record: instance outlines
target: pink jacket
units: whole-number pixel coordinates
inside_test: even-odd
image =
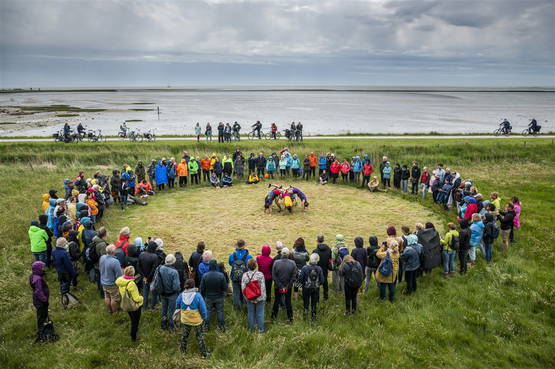
[[[518,229],[521,225],[520,221],[521,207],[521,203],[515,203],[514,206],[515,216],[513,221],[514,227]]]
[[[262,255],[256,256],[256,260],[258,264],[258,270],[263,273],[265,281],[266,280],[272,279],[272,273],[273,259],[269,256],[271,252],[271,247],[265,244],[262,248]]]

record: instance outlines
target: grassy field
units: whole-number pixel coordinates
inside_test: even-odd
[[[555,335],[555,233],[554,229],[555,151],[551,140],[462,140],[385,141],[371,139],[353,141],[325,140],[289,145],[296,154],[334,152],[340,157],[367,153],[377,162],[385,153],[395,163],[409,163],[414,159],[430,167],[440,162],[473,180],[484,195],[496,189],[504,200],[515,194],[523,201],[523,228],[517,235],[517,243],[503,255],[496,244],[493,264],[487,266],[482,261],[465,276],[443,281],[438,270],[419,280],[418,292],[409,298],[399,294],[394,304],[378,302],[376,288],[360,298],[360,311],[356,316],[344,318],[342,297],[332,293],[330,300],[320,305],[319,321],[315,324],[302,321],[300,301],[295,303],[296,320],[293,325],[284,324],[283,318],[269,325],[266,335],[251,335],[246,332],[246,318],[226,308],[228,329],[224,335],[213,330],[207,334],[207,343],[214,356],[206,362],[197,357],[196,343],[191,345],[191,353],[183,358],[178,352],[178,335],[163,333],[158,327],[158,315],[151,311],[142,316],[139,344],[132,346],[128,338],[128,317],[107,317],[93,287],[83,278],[79,295],[84,303],[76,309],[64,312],[59,305],[55,272],[48,275],[51,291],[51,315],[61,336],[59,343],[34,347],[35,318],[27,281],[31,259],[26,231],[30,220],[39,215],[40,195],[51,188],[61,188],[63,178],[74,177],[81,168],[89,174],[98,169],[108,172],[113,168],[161,157],[180,157],[183,149],[196,156],[214,152],[229,153],[240,147],[245,153],[277,151],[282,142],[244,142],[228,145],[187,142],[162,142],[138,145],[116,142],[94,145],[56,145],[52,143],[13,143],[0,145],[0,292],[0,359],[5,368],[86,368],[90,367],[153,368],[183,367],[198,368],[351,368],[355,367],[390,368],[541,368],[554,367]],[[120,225],[131,224],[133,234],[145,237],[151,232],[164,237],[169,248],[190,251],[198,237],[208,239],[219,257],[235,238],[244,237],[252,247],[281,238],[289,243],[298,235],[305,236],[312,249],[314,235],[321,232],[330,237],[339,229],[350,238],[359,234],[366,239],[372,232],[382,236],[387,223],[413,225],[415,219],[425,217],[443,225],[454,216],[428,202],[395,192],[371,196],[382,199],[376,202],[367,193],[349,186],[321,187],[303,183],[311,201],[311,209],[305,214],[257,216],[264,189],[244,186],[218,191],[200,188],[161,194],[146,207],[134,208],[122,215],[118,208],[109,210],[105,220],[113,238]],[[227,193],[230,206],[224,210],[217,200]],[[180,216],[163,217],[163,207],[173,214],[180,214],[179,203],[184,205]],[[213,224],[226,230],[221,237],[210,228]],[[383,209],[390,205],[394,208],[389,214]],[[289,225],[297,232],[284,232]],[[318,206],[327,210],[318,215]],[[249,206],[239,202],[249,198]],[[267,230],[269,218],[273,228]]]

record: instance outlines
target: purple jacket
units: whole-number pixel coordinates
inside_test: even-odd
[[[37,307],[43,304],[48,302],[49,295],[49,291],[48,286],[44,277],[44,271],[45,263],[41,261],[37,261],[32,264],[32,273],[29,278],[29,282],[31,287],[33,291],[33,303],[35,307]]]

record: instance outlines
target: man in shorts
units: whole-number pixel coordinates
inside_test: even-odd
[[[123,273],[118,259],[114,256],[116,252],[116,248],[113,244],[106,247],[106,255],[102,255],[99,261],[100,277],[101,284],[104,292],[104,301],[107,309],[110,314],[115,314],[118,312],[121,299],[118,287],[115,282]]]

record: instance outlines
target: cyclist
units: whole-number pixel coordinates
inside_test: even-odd
[[[240,124],[236,121],[235,121],[232,128],[233,130],[233,134],[235,138],[239,141],[240,139],[240,132],[241,128]]]
[[[80,137],[85,136],[85,131],[86,131],[84,126],[83,126],[81,122],[80,122],[77,127],[77,130],[78,134]]]
[[[121,125],[120,126],[120,134],[121,132],[124,138],[126,138],[127,137],[128,127],[127,127],[125,122]]]
[[[533,118],[529,124],[528,126],[529,132],[534,133],[539,133],[541,129],[541,126],[539,126],[535,118]]]
[[[505,134],[509,134],[511,132],[512,128],[512,127],[509,121],[505,118],[501,124],[500,124],[502,132]]]
[[[256,122],[256,123],[252,125],[253,131],[259,139],[261,139],[261,135],[262,123],[259,121]]]
[[[68,123],[66,122],[64,125],[63,131],[64,137],[64,141],[69,141],[69,137],[70,135],[71,129]]]
[[[271,133],[272,137],[274,140],[277,139],[276,133],[277,135],[278,128],[275,122],[273,123],[272,124],[271,129]]]

